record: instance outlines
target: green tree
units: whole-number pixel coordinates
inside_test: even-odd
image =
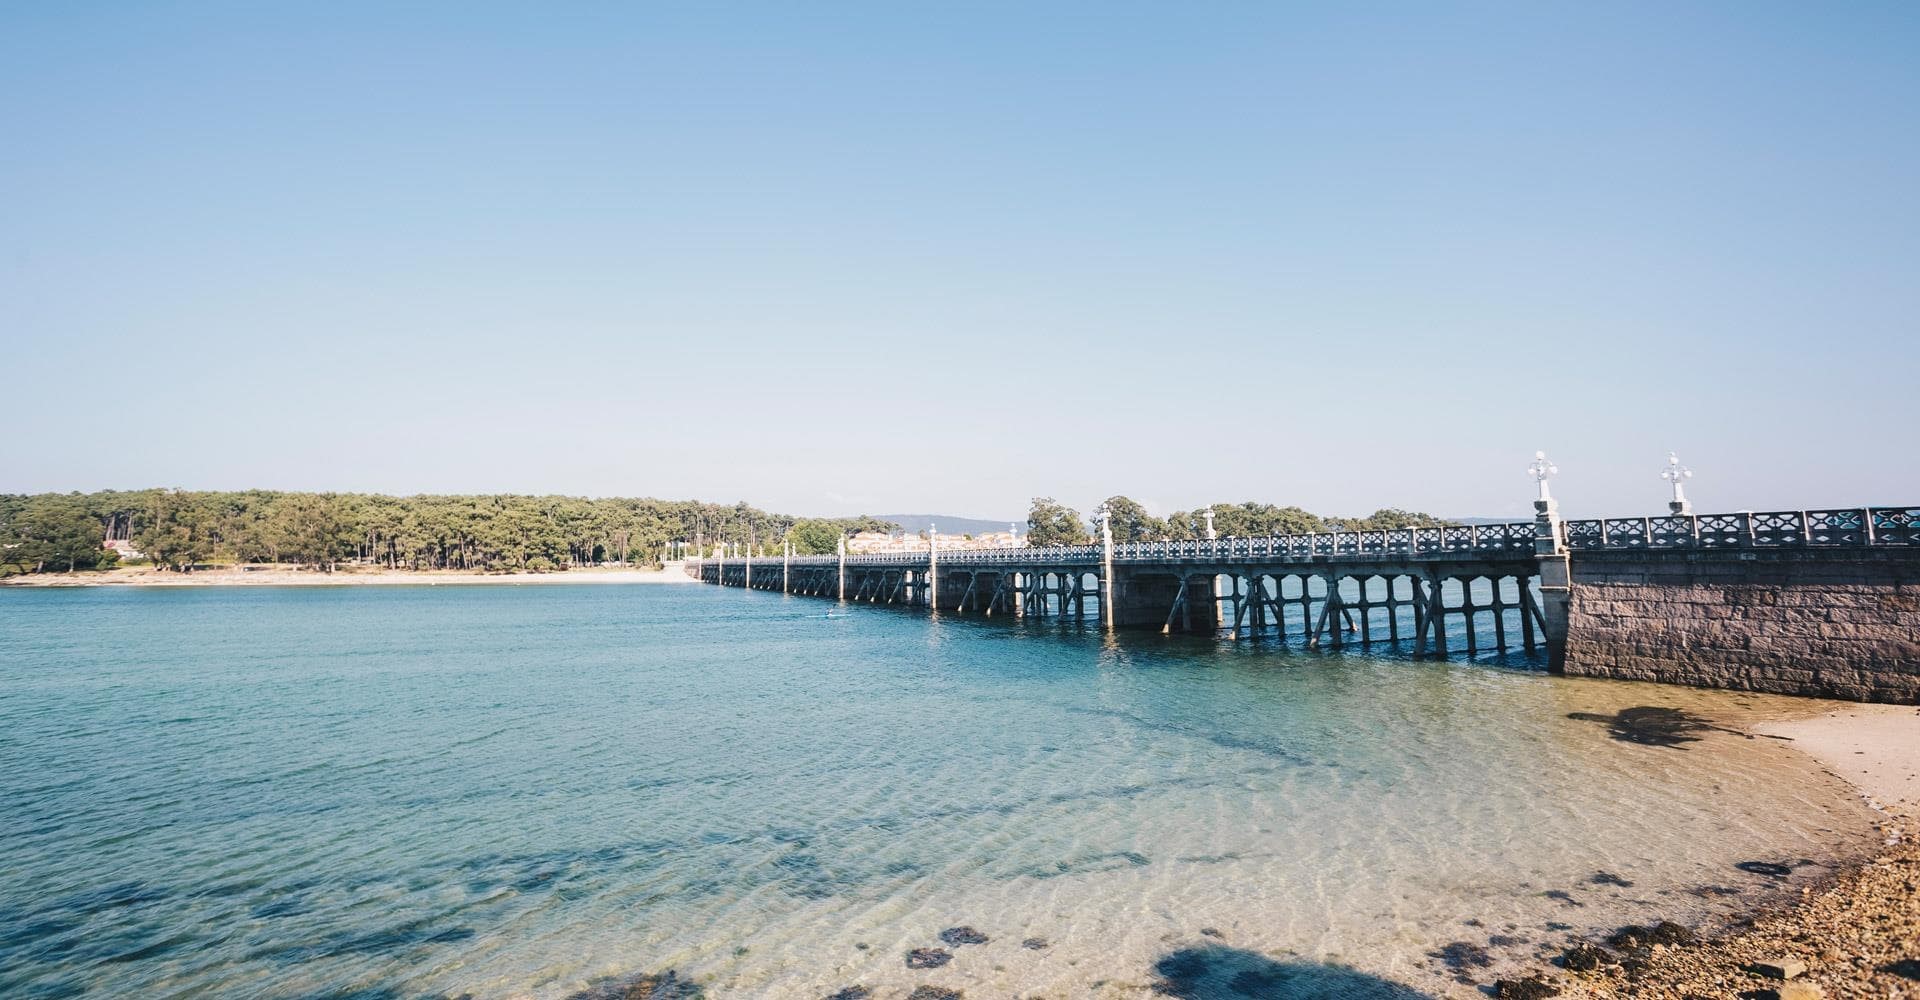
[[[1161,540],[1169,535],[1167,523],[1149,514],[1144,507],[1126,496],[1117,495],[1108,499],[1104,504],[1111,520],[1111,529],[1115,543]]]
[[[10,526],[9,536],[16,553],[10,560],[35,569],[62,569],[68,572],[98,567],[106,557],[103,545],[105,530],[102,521],[90,513],[84,497],[78,494],[56,495],[33,496],[19,509]]]
[[[649,499],[503,495],[390,497],[378,495],[144,490],[76,495],[0,495],[0,566],[22,572],[65,563],[43,561],[41,529],[30,540],[19,537],[22,512],[78,503],[92,520],[131,540],[165,569],[186,569],[209,560],[294,562],[329,567],[349,562],[392,567],[502,571],[532,567],[566,568],[618,560],[656,562],[672,540],[744,543],[752,536],[764,556],[776,555],[791,532],[805,549],[832,550],[839,533],[852,530],[893,530],[896,526],[872,518],[800,519],[759,510],[743,503],[726,505]],[[74,563],[84,568],[86,557],[74,549]]]
[[[143,516],[135,520],[134,545],[161,568],[188,571],[196,564],[209,558],[213,551],[212,542],[211,518],[196,494],[175,490],[155,491]]]
[[[821,555],[835,553],[844,530],[838,522],[820,519],[803,519],[795,522],[789,533],[789,538],[794,544],[796,553],[806,555]]]
[[[282,557],[332,572],[342,560],[355,550],[359,533],[351,521],[347,502],[336,494],[295,494],[284,498],[277,507],[273,521]]]
[[[1446,526],[1449,522],[1429,514],[1392,508],[1384,508],[1364,517],[1331,518],[1328,522],[1338,530],[1389,530],[1407,527],[1433,527]]]
[[[1032,500],[1028,520],[1028,543],[1034,546],[1084,544],[1090,540],[1079,512],[1056,502],[1052,497],[1039,497]]]

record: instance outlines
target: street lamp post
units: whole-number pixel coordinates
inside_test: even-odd
[[[1538,483],[1538,495],[1534,503],[1536,514],[1536,553],[1543,556],[1564,554],[1562,527],[1558,514],[1557,503],[1550,494],[1548,480],[1557,475],[1559,470],[1555,464],[1548,459],[1544,451],[1536,451],[1534,460],[1528,467],[1528,473]]]
[[[1538,496],[1535,502],[1535,550],[1539,584],[1538,608],[1549,653],[1549,672],[1559,673],[1565,670],[1565,648],[1570,610],[1571,580],[1568,552],[1556,502],[1549,493],[1548,480],[1559,472],[1557,466],[1548,460],[1544,451],[1537,451],[1527,471],[1538,483]],[[1532,595],[1523,588],[1522,601],[1532,601]],[[1438,601],[1437,589],[1433,597]]]
[[[937,525],[930,521],[928,529],[929,556],[926,598],[928,609],[938,611],[938,563],[937,540]]]
[[[1109,631],[1114,627],[1115,619],[1112,605],[1114,588],[1113,569],[1113,537],[1111,527],[1111,508],[1104,503],[1096,512],[1101,526],[1102,564],[1100,610],[1104,625]]]
[[[1685,515],[1691,513],[1691,505],[1684,493],[1684,482],[1692,477],[1693,471],[1679,462],[1675,453],[1670,452],[1666,466],[1660,473],[1661,478],[1671,484],[1672,494],[1669,504],[1670,513],[1674,515]]]
[[[1528,467],[1529,475],[1536,479],[1538,486],[1538,501],[1552,501],[1547,481],[1558,473],[1557,466],[1548,460],[1544,451],[1536,451],[1534,460]]]

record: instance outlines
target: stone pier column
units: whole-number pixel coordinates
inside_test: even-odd
[[[974,602],[969,599],[963,607],[963,601],[970,587],[977,587],[978,570],[949,570],[934,578],[935,603],[939,609],[952,612],[964,612],[974,610],[971,606]],[[984,595],[979,595],[976,588],[977,599],[984,599]]]
[[[1171,567],[1121,567],[1116,568],[1112,586],[1113,600],[1113,626],[1121,628],[1165,627],[1178,597],[1183,569]],[[1171,626],[1172,631],[1183,631],[1185,621],[1191,621],[1195,634],[1210,633],[1218,628],[1211,576],[1194,576],[1189,580],[1187,594],[1188,610],[1185,615],[1173,614]]]

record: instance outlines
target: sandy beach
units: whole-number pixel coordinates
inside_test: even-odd
[[[352,568],[331,573],[271,565],[209,569],[187,573],[162,571],[147,567],[130,567],[98,572],[26,574],[0,580],[0,586],[45,587],[136,586],[155,587],[399,585],[537,585],[560,584],[681,584],[694,582],[676,562],[659,569],[600,567],[541,573],[489,573],[454,571],[422,571]]]
[[[1741,997],[1747,1000],[1801,1000],[1920,997],[1920,707],[1859,704],[1805,718],[1767,723],[1757,732],[1783,738],[1854,787],[1878,815],[1882,846],[1874,856],[1802,891],[1799,899],[1763,907],[1721,935],[1703,940],[1655,942],[1622,932],[1576,956],[1571,950],[1535,975],[1504,980],[1495,988],[1496,996],[1538,998],[1557,990],[1563,996],[1609,998]]]
[[[1797,749],[1819,760],[1830,772],[1858,788],[1872,805],[1909,816],[1920,814],[1920,709],[1912,706],[1870,705],[1862,704],[1805,719],[1772,723],[1760,728],[1761,733],[1789,738]]]

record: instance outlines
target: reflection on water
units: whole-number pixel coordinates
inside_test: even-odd
[[[1743,738],[1747,718],[1786,710],[1783,699],[1562,679],[1501,667],[1296,653],[1191,638],[1087,633],[868,608],[826,619],[819,601],[701,587],[382,588],[0,591],[0,995],[531,996],[824,996],[845,990],[1124,995],[1155,987],[1380,996],[1454,990],[1488,972],[1474,957],[1554,947],[1574,933],[1724,912],[1734,892],[1806,878],[1828,845],[1868,826],[1855,799],[1780,742]],[[1785,876],[1737,866],[1757,860],[1792,864]],[[909,955],[934,948],[948,960],[913,969]]]

